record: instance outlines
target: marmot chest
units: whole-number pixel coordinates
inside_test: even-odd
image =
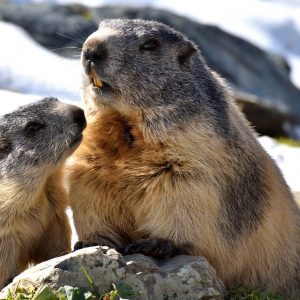
[[[78,149],[77,154],[80,158],[85,160],[85,164],[89,172],[94,172],[97,179],[105,182],[118,183],[126,181],[127,183],[136,184],[150,178],[168,166],[168,163],[164,153],[164,145],[146,142],[143,135],[134,122],[123,117],[117,113],[113,113],[105,115],[88,125],[84,135],[82,146]]]

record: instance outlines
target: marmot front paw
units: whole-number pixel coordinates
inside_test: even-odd
[[[169,240],[155,239],[149,239],[145,240],[140,240],[127,245],[119,250],[120,253],[124,255],[129,255],[139,253],[159,259],[164,259],[172,257],[179,254],[180,253],[179,249],[175,246],[173,242]]]

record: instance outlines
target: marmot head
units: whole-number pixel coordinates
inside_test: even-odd
[[[82,132],[86,125],[83,110],[75,106],[62,103],[55,98],[47,98],[40,101],[21,107],[15,111],[0,117],[0,177],[16,180],[21,177],[24,180],[31,177],[35,180],[49,174],[53,170],[61,163],[74,151],[81,141],[82,136]]]
[[[82,62],[84,69],[84,98],[88,113],[91,113],[99,108],[108,107],[124,112],[140,112],[150,126],[161,124],[163,128],[188,120],[194,115],[201,115],[210,116],[216,119],[224,116],[226,105],[224,87],[216,75],[212,73],[205,63],[197,47],[182,34],[163,24],[151,21],[137,20],[125,20],[118,19],[101,21],[98,30],[88,37],[83,46],[82,55]]]

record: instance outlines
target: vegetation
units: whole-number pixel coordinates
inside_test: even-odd
[[[38,287],[32,281],[21,279],[14,289],[14,291],[8,290],[6,297],[0,300],[119,300],[134,299],[142,292],[135,292],[130,285],[122,283],[112,284],[112,288],[110,292],[101,293],[91,277],[83,266],[80,266],[90,286],[90,290],[78,287],[68,286],[61,287],[57,290],[53,290],[49,285],[45,285]],[[237,286],[234,286],[229,289],[226,299],[229,300],[285,300],[282,296],[264,292],[258,289],[249,289]]]
[[[103,294],[100,294],[89,274],[83,269],[91,288],[91,291],[81,288],[69,286],[62,287],[57,291],[55,291],[46,285],[41,286],[37,288],[33,283],[27,280],[21,280],[13,292],[9,290],[6,298],[0,300],[101,300],[116,300],[135,299],[139,293],[134,292],[130,286],[122,283],[114,284],[112,290]],[[228,300],[285,300],[281,296],[263,292],[259,290],[248,289],[240,287],[232,287],[229,291]]]
[[[258,289],[252,290],[254,289],[249,289],[241,287],[230,287],[229,294],[227,298],[227,299],[234,300],[284,300],[284,298],[278,295],[273,294],[269,293],[265,293],[262,291]]]
[[[46,285],[36,288],[34,284],[28,281],[21,280],[14,292],[9,291],[5,299],[0,300],[99,300],[117,300],[134,299],[140,293],[135,293],[131,287],[125,284],[120,283],[118,284],[113,284],[113,289],[109,292],[100,295],[93,282],[91,287],[93,292],[78,287],[66,286],[62,287],[57,291],[55,291]],[[263,292],[259,290],[255,290],[238,287],[232,287],[229,292],[227,299],[234,300],[285,300],[281,296]]]
[[[61,287],[58,291],[54,290],[47,285],[45,285],[38,287],[33,283],[27,280],[20,280],[16,287],[13,291],[9,290],[5,298],[0,300],[117,300],[134,299],[139,293],[134,292],[131,286],[123,283],[112,284],[112,290],[108,292],[102,293],[99,290],[95,285],[94,282],[84,267],[81,267],[90,285],[91,291],[78,287],[67,286]]]
[[[134,299],[136,295],[130,286],[121,283],[117,285],[113,285],[113,289],[109,292],[105,293],[99,297],[96,294],[81,288],[76,287],[68,286],[61,287],[58,291],[55,291],[46,285],[40,286],[39,288],[35,288],[33,284],[30,288],[27,281],[27,285],[26,287],[21,284],[20,283],[13,293],[9,290],[5,299],[2,300],[95,300],[99,299],[104,300],[130,299]]]
[[[279,136],[281,137],[277,137],[276,139],[279,143],[289,145],[287,146],[296,147],[300,147],[300,141],[298,140],[292,139],[287,137]]]

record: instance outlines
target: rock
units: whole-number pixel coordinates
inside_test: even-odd
[[[59,5],[35,4],[31,3],[20,6],[3,0],[0,4],[0,18],[7,21],[13,22],[23,27],[40,43],[49,49],[64,48],[61,53],[65,55],[75,55],[63,47],[77,47],[75,54],[79,55],[82,43],[89,34],[96,30],[98,22],[105,18],[139,18],[155,20],[165,23],[184,33],[199,46],[209,66],[227,79],[236,95],[244,95],[238,97],[239,103],[243,102],[244,112],[256,129],[261,133],[271,135],[277,135],[286,134],[285,127],[286,122],[292,127],[300,124],[300,90],[295,87],[289,77],[290,69],[286,61],[278,55],[271,54],[242,39],[227,33],[217,27],[198,23],[191,20],[166,11],[147,7],[143,8],[105,6],[96,8],[90,8],[80,5]],[[267,115],[272,119],[266,119]]]
[[[91,247],[76,251],[70,254],[47,261],[33,267],[25,271],[15,278],[11,284],[2,290],[0,297],[2,299],[6,294],[9,288],[12,292],[20,280],[25,280],[42,285],[46,284],[56,290],[63,286],[68,285],[85,288],[91,291],[91,288],[81,268],[82,265],[94,281],[95,284],[102,293],[110,291],[112,283],[117,283],[121,282],[129,285],[137,292],[142,292],[134,299],[153,299],[224,299],[225,290],[223,285],[216,275],[215,271],[203,257],[182,255],[163,261],[156,261],[141,254],[126,256],[122,257],[119,253],[112,249],[105,247]]]
[[[242,112],[246,115],[248,120],[256,131],[263,135],[276,136],[281,136],[288,135],[291,137],[298,139],[293,133],[288,131],[286,126],[291,124],[288,120],[288,116],[271,106],[264,103],[255,95],[243,92],[234,91],[234,96],[238,105]]]

